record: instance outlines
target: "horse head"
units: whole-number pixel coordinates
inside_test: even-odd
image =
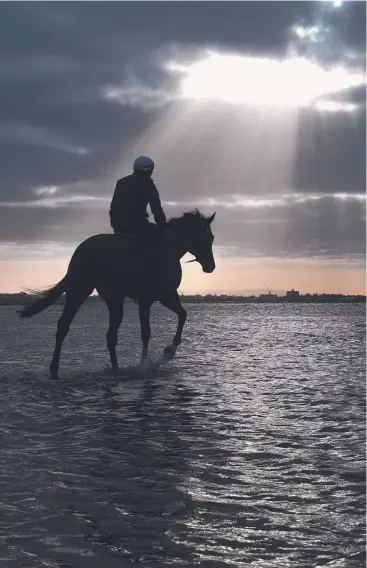
[[[198,261],[205,273],[212,273],[215,268],[215,263],[212,248],[214,237],[211,230],[211,224],[215,217],[215,213],[210,217],[207,217],[197,210],[198,209],[184,213],[181,217],[172,219],[168,222],[173,234],[182,244],[184,255],[187,251],[196,257],[191,262]]]

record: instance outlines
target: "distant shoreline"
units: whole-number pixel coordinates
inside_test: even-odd
[[[308,294],[300,295],[296,298],[292,299],[286,296],[279,296],[272,294],[263,294],[258,296],[209,295],[180,295],[181,303],[212,304],[224,303],[233,304],[291,304],[300,304],[311,303],[315,304],[326,303],[366,303],[366,296],[358,295],[318,294]],[[28,304],[33,301],[33,296],[25,293],[17,294],[0,294],[0,305],[18,306]],[[91,296],[87,299],[87,303],[98,303],[104,301],[98,296]],[[64,301],[64,295],[60,299],[55,302],[55,305],[63,305]]]

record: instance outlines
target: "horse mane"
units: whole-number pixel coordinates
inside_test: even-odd
[[[209,220],[209,217],[206,216],[197,209],[193,209],[184,213],[180,216],[172,217],[168,220],[168,224],[185,223],[185,224],[190,222],[196,219],[205,220]]]

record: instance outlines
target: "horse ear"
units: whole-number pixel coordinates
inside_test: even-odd
[[[215,217],[216,213],[215,211],[212,216],[208,219],[210,225],[212,223]]]

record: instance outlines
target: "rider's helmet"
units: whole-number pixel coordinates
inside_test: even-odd
[[[144,172],[150,174],[153,172],[154,168],[154,163],[152,159],[146,156],[140,156],[134,160],[133,169],[136,172]]]

